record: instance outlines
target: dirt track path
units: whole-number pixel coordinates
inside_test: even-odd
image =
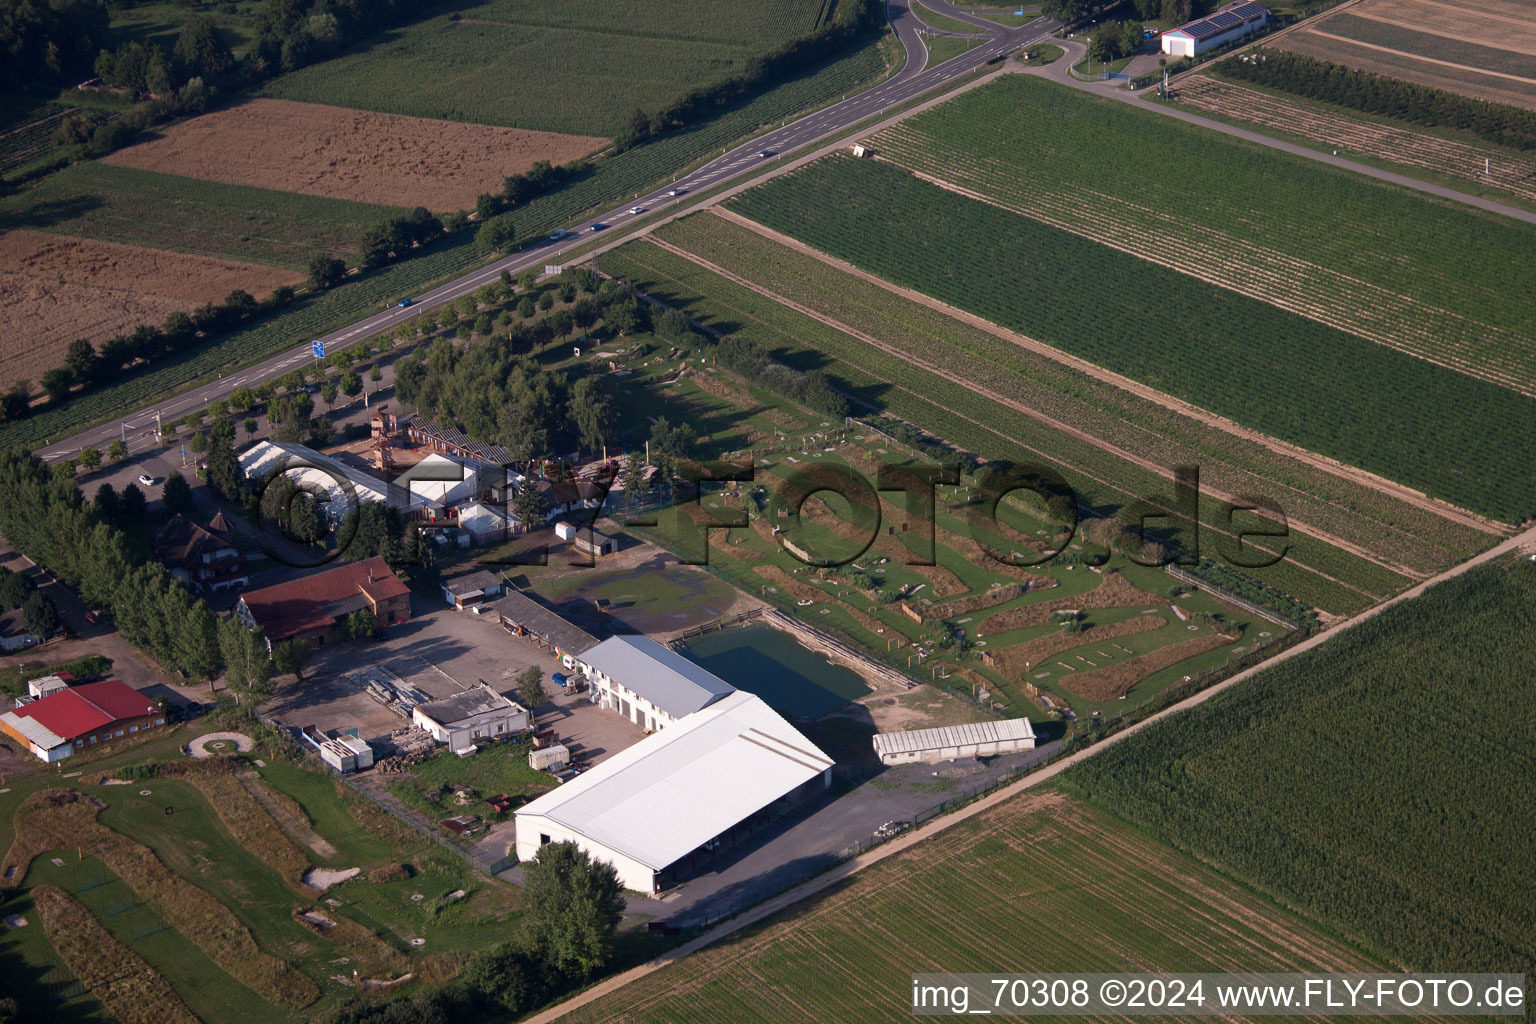
[[[903,288],[715,204],[709,207],[710,212],[776,242],[907,299],[926,306],[1018,346],[1061,363],[1192,419],[1262,445],[1269,449],[1426,510],[1462,525],[1490,534],[1507,535],[1513,527],[1492,522],[1406,486],[1251,429],[1043,343],[1010,330],[914,290]]]
[[[550,1024],[568,1013],[616,991],[630,983],[748,927],[830,887],[887,858],[902,853],[958,823],[982,813],[1006,801],[1037,788],[1097,752],[1138,733],[1157,722],[1206,701],[1262,671],[1311,650],[1400,603],[1417,598],[1434,585],[1461,575],[1473,568],[1517,551],[1524,553],[1536,552],[1536,528],[1532,528],[1417,586],[1333,628],[1312,637],[1260,664],[1194,695],[1086,749],[1044,767],[994,793],[852,859],[722,924],[660,957],[604,981],[573,997],[529,1019],[528,1024]]]
[[[818,311],[804,306],[651,234],[646,240],[734,283],[898,358],[959,385],[1005,407],[1012,409],[1065,434],[1167,479],[1175,477],[1168,468],[1125,451],[1110,443],[1053,418],[1020,401],[1000,394],[960,375],[916,357]],[[1289,526],[1413,580],[1424,580],[1429,574],[1394,563],[1364,548],[1288,517]],[[1309,567],[1303,567],[1323,578],[1376,600],[1381,596],[1364,591]],[[1204,492],[1230,504],[1240,503],[1241,498],[1203,484]],[[956,415],[984,429],[999,433],[995,428],[955,410],[950,411]],[[1120,490],[1114,483],[1092,475],[1077,467],[1071,468],[1107,487]],[[1235,535],[1201,522],[1201,527],[1235,540]],[[1251,540],[1243,542],[1273,554],[1278,553]],[[1055,456],[1030,448],[1042,457],[1057,462]],[[893,381],[888,381],[892,388],[912,392]]]

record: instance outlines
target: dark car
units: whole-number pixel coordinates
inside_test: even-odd
[[[403,297],[398,301],[397,306],[402,308],[412,306],[414,303],[414,299],[410,297]]]

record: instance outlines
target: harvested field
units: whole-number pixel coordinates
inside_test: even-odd
[[[1527,5],[1500,0],[1490,3],[1461,0],[1368,0],[1279,37],[1276,48],[1340,63],[1348,66],[1478,98],[1536,109],[1536,24]]]
[[[24,378],[35,383],[44,372],[60,364],[67,343],[81,337],[97,343],[143,324],[160,325],[171,312],[187,312],[207,302],[219,302],[238,288],[262,299],[279,285],[298,285],[304,275],[278,268],[25,230],[0,233],[0,290],[8,296],[0,309],[0,330],[6,338],[4,370],[0,370],[0,389]]]
[[[807,903],[612,991],[560,1018],[571,1023],[668,1021],[815,1022],[830,1020],[895,1020],[909,1013],[913,972],[991,971],[1002,957],[1015,972],[1078,970],[1084,962],[1130,964],[1140,971],[1334,971],[1379,969],[1368,956],[1116,818],[1053,791],[1013,798],[869,868]]]
[[[1181,104],[1344,150],[1507,190],[1517,196],[1536,202],[1536,159],[1502,148],[1455,140],[1405,127],[1398,127],[1353,114],[1224,82],[1203,74],[1181,79],[1177,100]],[[1483,172],[1485,157],[1489,160],[1487,176]]]
[[[1155,672],[1213,649],[1236,642],[1237,637],[1213,633],[1172,644],[1107,667],[1084,672],[1068,672],[1056,676],[1054,681],[1076,695],[1090,701],[1101,702],[1114,700],[1126,694],[1140,681]]]
[[[461,123],[276,99],[256,99],[172,126],[153,140],[116,152],[106,162],[133,168],[228,183],[392,206],[425,206],[436,211],[473,208],[479,193],[500,191],[504,177],[522,173],[539,160],[561,165],[606,145],[605,138]]]
[[[45,885],[34,888],[30,895],[47,935],[74,976],[123,1024],[197,1024],[197,1020],[163,976],[129,948],[117,941],[96,919],[92,912],[57,886]]]

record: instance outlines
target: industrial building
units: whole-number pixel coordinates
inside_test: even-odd
[[[591,700],[618,712],[647,731],[660,730],[736,692],[733,686],[660,643],[646,636],[618,636],[606,640],[589,650],[578,659],[592,683]]]
[[[1161,49],[1164,54],[1192,58],[1209,50],[1250,34],[1268,23],[1269,9],[1250,0],[1229,5],[1206,17],[1188,23],[1163,34],[1161,38]]]
[[[517,857],[525,862],[535,857],[543,844],[572,841],[595,859],[612,864],[625,888],[653,894],[678,883],[722,848],[728,847],[829,786],[833,761],[754,694],[730,692],[515,811]]]
[[[873,746],[882,763],[888,765],[938,761],[997,755],[1034,749],[1035,738],[1029,718],[1019,718],[1002,721],[989,721],[903,732],[879,733],[873,737]]]
[[[120,680],[112,679],[103,682],[51,690],[47,695],[0,715],[0,729],[40,759],[51,763],[120,738],[165,725],[165,713],[153,702]]]
[[[233,612],[246,626],[262,628],[269,644],[299,637],[318,647],[334,640],[337,621],[361,609],[371,612],[379,629],[411,619],[410,590],[394,573],[382,556],[342,565],[281,584],[244,593]]]
[[[478,739],[502,740],[527,730],[529,723],[529,712],[519,704],[482,683],[457,695],[416,705],[412,710],[413,723],[456,752],[471,750]]]
[[[567,670],[575,669],[578,657],[599,644],[597,639],[553,610],[520,592],[509,591],[493,604],[504,630],[514,635],[528,639],[554,654]]]

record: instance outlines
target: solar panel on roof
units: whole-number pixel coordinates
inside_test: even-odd
[[[1232,14],[1228,13],[1218,13],[1206,19],[1209,23],[1216,26],[1221,29],[1227,29],[1243,24],[1243,19]]]

